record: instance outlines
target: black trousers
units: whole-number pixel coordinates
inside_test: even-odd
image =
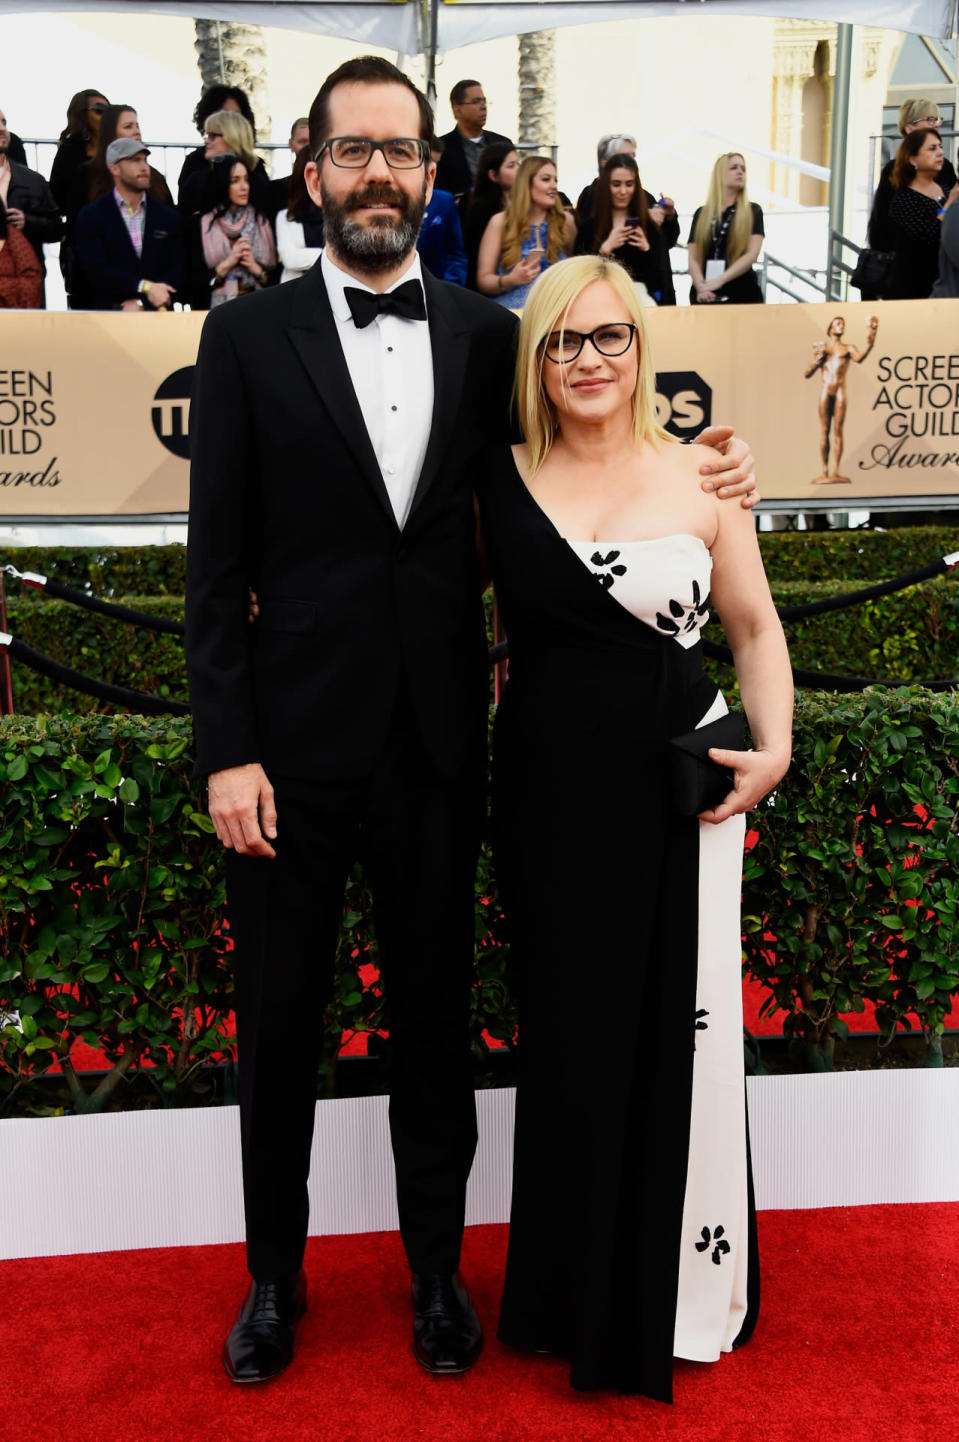
[[[235,955],[244,1195],[249,1273],[258,1281],[272,1280],[296,1271],[302,1263],[308,1224],[307,1190],[323,1015],[330,996],[334,953],[346,878],[356,859],[363,864],[372,887],[382,972],[389,1006],[392,1065],[390,1116],[401,1234],[412,1272],[455,1271],[463,1232],[466,1183],[477,1143],[468,1033],[474,933],[473,891],[483,798],[483,758],[455,783],[440,776],[426,755],[406,708],[400,706],[382,759],[369,777],[353,782],[296,782],[274,778],[278,816],[275,860],[228,855],[227,897]]]

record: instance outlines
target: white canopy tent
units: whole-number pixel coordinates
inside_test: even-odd
[[[540,0],[540,4],[522,0],[392,0],[247,0],[85,0],[0,0],[0,12],[62,13],[136,10],[149,13],[274,26],[321,33],[410,55],[442,53],[472,43],[538,30],[629,18],[687,15],[694,19],[707,6],[711,14],[797,18],[883,27],[935,37],[949,37],[955,33],[958,0]]]

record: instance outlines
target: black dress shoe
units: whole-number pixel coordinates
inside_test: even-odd
[[[301,1270],[293,1276],[277,1281],[253,1282],[224,1345],[223,1360],[225,1368],[232,1381],[242,1383],[267,1381],[281,1373],[292,1361],[295,1326],[307,1309],[305,1273]]]
[[[437,1375],[454,1375],[466,1371],[479,1357],[483,1344],[482,1328],[472,1305],[469,1293],[458,1273],[413,1275],[412,1282],[414,1313],[413,1345],[415,1357],[425,1369]]]

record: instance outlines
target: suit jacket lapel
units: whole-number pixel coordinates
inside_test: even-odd
[[[352,384],[330,306],[320,265],[316,264],[296,287],[300,292],[301,303],[289,327],[290,338],[310,379],[320,396],[332,422],[341,435],[354,458],[359,471],[367,481],[395,527],[396,519]]]
[[[450,304],[450,295],[456,291],[438,282],[423,268],[423,279],[426,295],[432,357],[434,386],[433,419],[424,463],[415,489],[410,512],[410,518],[421,504],[438,471],[440,463],[452,436],[458,412],[469,345],[460,340],[465,328],[458,317],[455,306]]]

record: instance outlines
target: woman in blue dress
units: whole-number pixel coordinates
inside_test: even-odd
[[[576,230],[573,218],[564,209],[559,197],[555,164],[548,157],[532,156],[522,162],[504,211],[492,217],[481,241],[477,263],[477,290],[510,309],[522,309],[532,284],[543,270],[573,251]]]

